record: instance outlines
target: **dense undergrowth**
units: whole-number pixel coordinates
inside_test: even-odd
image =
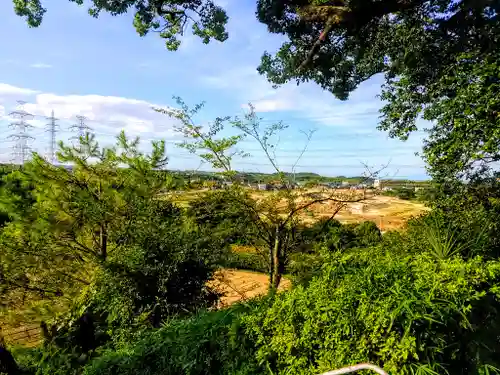
[[[317,221],[314,225],[293,224],[279,232],[290,234],[283,272],[294,281],[291,290],[274,293],[217,310],[218,292],[206,285],[220,266],[271,272],[260,237],[249,195],[237,188],[206,193],[183,209],[169,200],[169,175],[154,167],[162,158],[159,145],[150,157],[134,155],[134,146],[123,136],[118,141],[123,153],[110,149],[100,163],[90,165],[72,149],[64,149],[66,157],[76,161],[73,171],[54,167],[40,159],[6,175],[0,192],[5,219],[0,238],[3,246],[1,260],[2,298],[12,311],[43,301],[65,301],[66,309],[42,323],[44,340],[37,348],[0,347],[0,373],[36,375],[195,374],[251,375],[255,374],[310,375],[361,362],[374,363],[392,374],[490,374],[500,372],[500,329],[498,325],[500,306],[500,252],[498,184],[469,186],[471,190],[461,195],[444,193],[430,203],[432,211],[409,221],[403,230],[382,234],[373,222],[344,225],[334,219]],[[249,246],[254,252],[231,251],[230,244]],[[116,166],[126,162],[131,167],[122,170]],[[92,138],[85,144],[92,150]]]
[[[306,285],[296,285],[291,291],[237,305],[225,310],[199,313],[187,318],[168,321],[159,329],[140,332],[133,337],[125,336],[93,353],[77,371],[74,367],[62,372],[62,364],[78,363],[75,355],[65,351],[54,351],[50,345],[38,354],[42,361],[36,363],[38,374],[218,374],[316,374],[353,363],[372,362],[395,374],[436,373],[464,373],[487,374],[500,365],[496,354],[500,349],[497,336],[500,283],[500,262],[476,256],[466,259],[457,256],[439,260],[430,252],[410,253],[395,250],[389,242],[374,247],[336,252],[323,248],[323,264],[318,274]]]

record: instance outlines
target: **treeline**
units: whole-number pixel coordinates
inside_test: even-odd
[[[346,181],[352,184],[357,184],[363,182],[369,184],[373,184],[373,178],[357,176],[348,177],[342,176],[329,177],[309,172],[299,172],[297,173],[283,172],[283,174],[273,173],[262,173],[240,172],[235,172],[234,178],[244,183],[249,183],[253,184],[262,183],[270,183],[278,181],[285,177],[289,180],[296,182],[304,182],[325,183],[330,182],[339,183]],[[213,181],[224,181],[222,173],[214,172],[188,171],[168,171],[178,179],[181,185],[188,188],[197,184],[202,186],[204,182]]]

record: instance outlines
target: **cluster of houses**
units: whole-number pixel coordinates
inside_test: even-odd
[[[245,184],[251,189],[264,191],[275,190],[293,189],[303,187],[309,182],[305,181],[299,181],[297,182],[289,182],[288,184],[278,183],[251,183]],[[333,182],[318,183],[317,186],[321,186],[333,189],[341,189],[362,190],[367,188],[371,188],[372,186],[364,183],[354,184],[348,181],[343,181],[339,183]],[[231,186],[233,183],[230,181],[223,181],[212,186],[214,190],[223,186]]]
[[[364,183],[352,183],[348,181],[343,181],[339,183],[335,182],[322,183],[318,185],[334,189],[345,189],[358,190],[362,190],[373,187],[371,185]]]
[[[384,191],[390,191],[395,188],[392,186],[383,186],[382,181],[377,179],[370,183],[356,183],[345,180],[340,182],[325,182],[319,183],[315,186],[322,187],[326,187],[332,189],[344,189],[357,190],[374,189]],[[265,183],[246,183],[245,185],[251,189],[256,190],[265,191],[276,190],[293,189],[303,187],[311,182],[307,181],[298,181],[296,182],[290,182],[287,184],[277,182]],[[225,186],[231,186],[234,182],[221,180],[210,181],[209,186],[204,186],[214,190],[219,189]],[[420,188],[415,187],[415,191]]]
[[[266,191],[271,190],[275,190],[294,189],[300,186],[296,183],[283,184],[281,183],[247,183],[249,184],[245,184],[250,188],[256,190]],[[223,185],[227,186],[231,186],[233,182],[227,181],[223,181]]]

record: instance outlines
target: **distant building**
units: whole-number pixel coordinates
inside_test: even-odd
[[[342,187],[346,187],[350,186],[350,182],[348,181],[342,181],[341,184]]]
[[[375,179],[373,183],[373,187],[376,189],[380,189],[381,187],[381,181],[379,179]]]
[[[257,184],[257,189],[260,190],[269,190],[270,186],[268,184],[264,184],[260,183],[262,184]]]

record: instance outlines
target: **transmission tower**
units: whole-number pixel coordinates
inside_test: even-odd
[[[27,159],[31,150],[31,149],[27,141],[35,139],[28,132],[33,126],[27,123],[28,120],[33,119],[34,116],[24,110],[24,105],[26,102],[22,101],[18,101],[18,108],[8,115],[18,120],[10,123],[9,127],[14,128],[14,133],[8,137],[16,141],[16,143],[13,147],[13,162],[22,165]]]
[[[92,130],[86,123],[86,117],[81,115],[76,115],[78,122],[70,127],[70,129],[74,131],[75,130],[77,131],[77,135],[71,138],[72,139],[80,140],[80,137],[84,137],[86,133],[92,131]]]
[[[47,129],[46,131],[50,133],[50,139],[49,150],[47,159],[53,164],[55,164],[57,160],[56,155],[56,141],[57,143],[56,135],[58,128],[57,121],[58,119],[54,117],[54,112],[52,109],[51,116],[46,118],[50,121],[47,124]]]

